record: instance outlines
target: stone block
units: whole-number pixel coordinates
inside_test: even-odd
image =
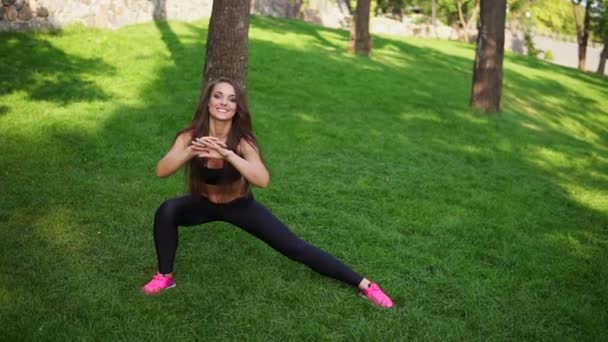
[[[31,10],[29,7],[29,5],[25,4],[18,12],[18,19],[23,21],[27,21],[31,19],[32,19],[33,15]]]
[[[13,21],[17,19],[18,13],[15,7],[11,6],[9,7],[5,7],[5,14],[6,18],[10,21]]]
[[[43,18],[47,18],[49,16],[49,12],[47,8],[43,7],[38,7],[36,11],[37,16]]]
[[[38,2],[35,0],[29,0],[29,6],[32,11],[32,13],[36,13],[39,6]]]

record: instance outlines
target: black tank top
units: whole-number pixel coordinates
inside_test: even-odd
[[[231,164],[225,161],[222,168],[208,168],[205,162],[201,160],[202,164],[201,173],[203,179],[206,184],[215,185],[226,185],[234,182],[240,179],[242,176],[238,170]]]

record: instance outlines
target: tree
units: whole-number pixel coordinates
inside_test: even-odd
[[[508,12],[507,10],[509,24],[511,33],[514,34],[519,31],[522,23],[522,14],[530,10],[530,4],[533,0],[508,0],[507,4]]]
[[[212,10],[207,38],[205,65],[204,63],[203,86],[201,92],[205,90],[205,85],[211,80],[221,77],[227,77],[236,81],[242,89],[246,97],[248,62],[248,38],[250,7],[250,0],[213,0]]]
[[[473,28],[472,24],[476,23],[479,8],[478,5],[479,0],[437,0],[437,8],[438,16],[444,20],[448,24],[456,24],[460,25],[462,30],[468,30]]]
[[[535,0],[531,2],[530,10],[535,24],[539,29],[563,34],[572,35],[576,35],[576,27],[575,23],[572,19],[572,5],[570,0]]]
[[[581,24],[580,12],[581,2],[584,0],[571,0],[573,5],[573,10],[576,26],[576,31],[578,47],[578,69],[582,71],[586,71],[586,56],[587,48],[589,37],[589,33],[591,22],[591,17],[590,13],[592,5],[594,1],[590,0],[585,0],[584,11],[584,16]]]
[[[437,10],[436,4],[436,0],[432,0],[431,7],[431,24],[433,28],[433,33],[436,37],[437,36],[436,19],[437,15],[436,14],[436,8]]]
[[[605,70],[606,62],[608,58],[608,33],[606,33],[604,39],[604,46],[602,51],[600,55],[600,59],[597,71],[598,74],[603,75],[605,74]]]
[[[603,0],[598,2],[594,12],[596,20],[593,26],[593,32],[595,37],[603,37],[603,41],[604,45],[603,49],[601,53],[597,71],[598,74],[602,75],[606,74],[605,73],[606,60],[608,59],[608,0]]]
[[[465,42],[469,42],[469,36],[468,32],[471,25],[477,19],[477,15],[479,7],[477,5],[477,1],[475,1],[472,12],[467,21],[463,13],[463,0],[457,0],[458,11],[458,15],[460,23],[462,30],[462,38]]]
[[[376,4],[375,11],[376,15],[381,14],[379,13],[385,14],[389,14],[393,17],[402,20],[404,10],[406,5],[404,0],[376,0]]]
[[[455,24],[462,25],[459,16],[459,7],[467,29],[471,31],[477,19],[478,7],[478,0],[400,0],[377,0],[376,5],[376,13],[393,13],[398,14],[399,11],[407,13],[415,9],[415,12],[420,12],[432,18],[434,13],[435,20],[440,21],[449,25]]]
[[[506,0],[480,0],[480,19],[478,30],[476,53],[473,70],[473,76],[470,103],[473,106],[487,112],[497,112],[501,110],[502,85],[503,73],[504,39],[504,32],[506,16]]]
[[[354,17],[354,24],[352,25],[350,34],[349,51],[353,52],[360,55],[368,56],[371,52],[371,37],[369,31],[370,5],[370,0],[357,0],[357,4]]]

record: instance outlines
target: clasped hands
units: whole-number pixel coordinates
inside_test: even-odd
[[[226,159],[231,151],[228,149],[226,144],[218,138],[210,136],[206,136],[204,137],[196,138],[189,147],[194,155],[200,158],[221,159]]]

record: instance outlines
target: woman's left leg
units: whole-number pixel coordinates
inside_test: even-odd
[[[333,256],[299,238],[292,232],[266,208],[258,202],[249,197],[232,203],[226,204],[222,211],[221,219],[237,226],[256,237],[262,240],[280,253],[295,261],[302,263],[318,273],[357,287],[364,278]]]

